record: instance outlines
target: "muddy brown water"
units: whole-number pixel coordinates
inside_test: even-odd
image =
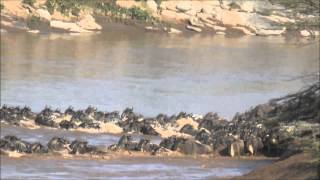
[[[29,105],[33,110],[38,112],[46,105],[63,110],[71,105],[77,109],[93,105],[102,110],[122,110],[126,107],[134,107],[136,111],[146,116],[154,116],[160,113],[174,114],[183,111],[202,114],[211,111],[217,112],[224,117],[230,118],[237,112],[242,112],[255,105],[300,89],[312,82],[308,75],[319,71],[319,43],[300,44],[295,40],[289,41],[279,37],[247,37],[235,38],[192,36],[169,36],[163,34],[143,33],[133,28],[114,26],[106,33],[83,36],[57,35],[37,35],[22,33],[1,33],[1,104],[18,105]],[[12,158],[1,156],[1,179],[82,179],[86,177],[93,179],[215,179],[241,175],[261,166],[272,162],[272,160],[250,160],[232,159],[224,160],[184,158],[125,158],[109,160],[69,159],[32,157]],[[0,135],[14,134],[28,141],[39,141],[44,143],[54,136],[63,136],[69,139],[81,139],[100,146],[106,146],[117,142],[119,136],[104,134],[99,135],[44,128],[31,130],[10,126],[2,126]],[[160,138],[152,137],[153,142],[159,142]],[[305,78],[295,79],[300,76]]]

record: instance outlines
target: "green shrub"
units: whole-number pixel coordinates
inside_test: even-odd
[[[1,2],[0,4],[0,10],[3,10],[4,8],[4,6]]]
[[[37,1],[35,0],[22,0],[22,3],[27,4],[33,7],[35,2]]]
[[[151,21],[155,19],[145,10],[138,8],[140,7],[124,8],[117,6],[115,0],[111,0],[107,1],[103,0],[47,0],[45,4],[48,10],[51,14],[56,10],[62,13],[62,14],[69,15],[70,13],[76,16],[78,16],[82,8],[86,7],[90,7],[94,9],[95,11],[99,11],[106,14],[116,18],[130,18],[136,20],[147,21]]]
[[[39,16],[31,15],[33,16],[29,16],[26,21],[28,28],[33,29],[49,29],[50,25],[51,24],[47,21],[43,21]]]
[[[286,7],[286,8],[293,9],[297,11],[306,13],[313,12],[319,12],[320,8],[320,1],[318,0],[269,0],[273,3],[278,3]]]
[[[36,16],[32,16],[28,17],[26,21],[27,25],[30,29],[36,29],[41,25],[41,21],[40,17]]]

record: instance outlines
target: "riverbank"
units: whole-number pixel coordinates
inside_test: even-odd
[[[275,162],[269,165],[256,169],[251,172],[240,177],[233,178],[233,180],[246,180],[251,179],[268,180],[272,177],[271,179],[275,180],[290,179],[303,179],[314,180],[318,179],[320,175],[319,172],[319,154],[301,153],[280,161]]]
[[[2,31],[26,31],[32,33],[46,33],[50,32],[71,33],[77,33],[81,34],[108,31],[108,23],[116,21],[138,27],[147,31],[172,34],[207,34],[223,36],[246,35],[271,36],[276,35],[287,36],[310,37],[315,37],[319,36],[319,24],[317,24],[319,17],[316,9],[310,9],[307,11],[303,12],[297,8],[288,9],[292,6],[281,4],[276,2],[272,3],[268,1],[189,1],[127,1],[123,0],[91,3],[85,1],[81,3],[70,1],[68,6],[61,6],[58,1],[55,3],[51,0],[50,1],[38,0],[28,4],[18,0],[2,0],[3,8],[1,11],[1,27]],[[306,7],[311,6],[306,3]]]

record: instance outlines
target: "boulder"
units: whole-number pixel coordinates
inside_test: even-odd
[[[213,26],[213,29],[216,31],[225,31],[226,29],[226,27],[218,26]]]
[[[176,9],[180,11],[181,12],[185,12],[191,10],[192,6],[191,8],[191,5],[189,1],[181,1],[180,3],[176,5]]]
[[[211,16],[203,13],[198,13],[197,16],[202,21],[206,24],[211,24],[212,25],[217,24],[213,21],[209,19],[213,16]]]
[[[48,21],[51,21],[51,15],[47,10],[43,9],[38,9],[37,8],[36,13],[41,19]]]
[[[193,26],[200,27],[204,27],[204,24],[200,21],[198,17],[193,17],[195,16],[189,18],[189,24]]]
[[[116,6],[117,5],[124,8],[131,8],[135,6],[139,7],[140,5],[141,4],[137,1],[127,0],[117,0],[116,2]]]
[[[103,27],[96,23],[96,22],[92,15],[88,14],[84,16],[83,16],[80,21],[79,20],[76,24],[80,27],[87,30],[101,30],[102,28]]]
[[[162,1],[160,5],[160,9],[165,10],[177,11],[176,7],[178,3],[179,5],[180,1],[176,0],[171,0],[169,1]]]
[[[168,32],[170,34],[179,34],[183,32],[179,30],[174,28],[170,28]]]
[[[295,21],[296,20],[285,17],[276,15],[271,15],[269,16],[264,16],[264,18],[268,19],[275,22],[284,24],[285,23],[295,23]]]
[[[300,31],[301,36],[306,37],[312,36],[311,35],[311,33],[307,30],[304,30]]]
[[[232,27],[232,28],[240,31],[247,35],[254,35],[256,34],[251,32],[251,31],[244,27]]]
[[[264,36],[275,35],[279,35],[283,34],[286,30],[286,28],[284,28],[280,30],[273,30],[263,29],[259,29],[255,32],[257,35]]]
[[[70,32],[79,33],[83,33],[92,32],[87,30],[86,30],[77,25],[76,23],[66,22],[56,20],[52,20],[50,23],[50,27],[57,29],[66,31]]]
[[[188,15],[183,13],[179,13],[171,10],[163,10],[161,13],[162,17],[169,20],[182,21],[189,19],[191,17]]]
[[[147,9],[151,11],[152,13],[156,13],[158,10],[158,4],[153,0],[147,0],[146,3]]]
[[[202,32],[202,29],[201,28],[189,25],[188,26],[187,24],[186,29],[191,30],[197,32]]]

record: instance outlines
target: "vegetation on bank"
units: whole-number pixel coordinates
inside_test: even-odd
[[[320,17],[312,17],[314,18],[310,18],[303,20],[298,21],[294,23],[289,23],[285,24],[288,31],[289,30],[295,31],[299,30],[308,29],[318,30],[320,27]]]
[[[29,5],[33,7],[35,2],[37,1],[35,0],[22,0],[22,3]]]
[[[268,0],[272,3],[278,3],[282,5],[288,9],[292,9],[298,12],[302,12],[308,14],[311,12],[318,13],[319,13],[320,9],[320,1],[318,0]]]
[[[2,2],[0,2],[0,10],[3,10],[4,8],[4,4],[3,6]]]
[[[149,12],[138,7],[126,8],[120,7],[117,5],[115,0],[106,1],[104,0],[47,0],[45,4],[48,10],[52,15],[56,9],[58,11],[65,15],[69,15],[70,13],[73,15],[78,16],[83,9],[90,8],[96,13],[98,13],[111,16],[111,17],[123,19],[130,19],[142,21],[147,22],[156,20]]]

